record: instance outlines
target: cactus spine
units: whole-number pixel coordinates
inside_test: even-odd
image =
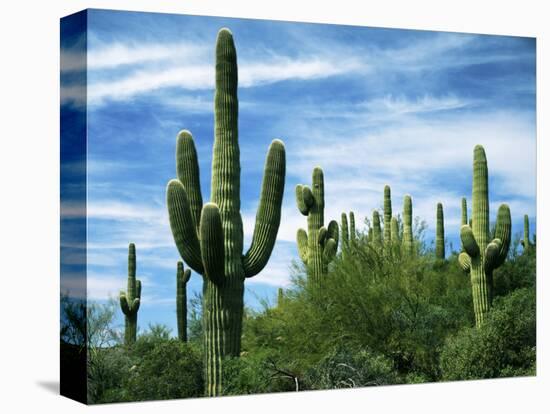
[[[243,256],[243,230],[240,212],[240,170],[238,134],[237,59],[232,33],[225,28],[218,32],[216,48],[216,88],[214,102],[215,120],[211,186],[211,202],[202,206],[197,155],[191,134],[184,130],[178,135],[176,155],[177,178],[169,182],[167,188],[167,204],[171,228],[178,251],[188,266],[203,276],[203,305],[202,309],[205,355],[206,394],[210,396],[221,395],[223,391],[222,376],[224,358],[230,356],[237,357],[240,353],[243,311],[244,278],[255,276],[264,268],[271,254],[279,227],[285,175],[285,149],[281,140],[274,140],[269,147],[265,167],[259,206],[251,246]]]
[[[522,240],[521,239],[521,243],[523,247],[523,251],[524,253],[528,253],[532,245],[530,241],[530,236],[529,219],[528,215],[524,215],[524,236]]]
[[[435,253],[436,259],[441,260],[445,260],[445,247],[444,224],[444,218],[443,207],[441,203],[437,203],[436,224],[436,234]]]
[[[403,244],[406,254],[412,254],[414,250],[414,246],[412,228],[412,200],[409,194],[404,197],[403,214]]]
[[[337,222],[333,220],[328,224],[328,227],[324,227],[324,178],[322,169],[319,166],[313,169],[312,180],[312,188],[300,184],[296,186],[296,199],[298,208],[302,215],[307,216],[308,229],[307,234],[304,229],[298,229],[297,234],[297,240],[299,255],[301,259],[307,267],[308,280],[320,286],[324,277],[328,272],[328,265],[333,259],[336,253],[338,245],[338,233],[339,231]]]
[[[355,223],[354,214],[351,210],[349,216],[349,229],[348,226],[348,221],[346,213],[341,213],[341,220],[342,256],[345,257],[348,252],[350,247],[355,243],[356,238]]]
[[[190,280],[191,272],[189,268],[184,271],[184,263],[179,260],[177,264],[176,285],[176,309],[177,317],[178,339],[184,342],[187,342],[187,282]]]
[[[136,341],[137,331],[137,314],[140,306],[141,290],[141,281],[136,279],[136,258],[135,245],[130,242],[128,252],[128,271],[127,292],[121,291],[119,296],[121,309],[125,317],[125,335],[124,337],[125,345],[130,346]]]
[[[460,235],[465,251],[459,254],[459,263],[465,271],[469,271],[472,287],[474,311],[476,320],[476,326],[480,327],[486,318],[492,304],[493,270],[500,266],[506,258],[509,249],[511,230],[511,217],[509,208],[505,203],[500,206],[498,212],[494,239],[490,241],[489,223],[488,174],[487,161],[484,149],[481,145],[477,145],[474,150],[472,197],[473,202],[472,211],[472,226],[462,225]]]
[[[385,184],[384,191],[384,205],[383,203],[384,211],[384,245],[389,246],[391,243],[391,224],[392,213],[391,194],[391,190],[389,186]]]

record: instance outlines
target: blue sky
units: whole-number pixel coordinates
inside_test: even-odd
[[[342,211],[354,210],[359,222],[382,205],[383,185],[391,185],[394,212],[400,212],[404,194],[412,194],[415,214],[428,223],[426,238],[429,244],[434,234],[436,203],[440,200],[444,206],[447,241],[457,248],[461,196],[471,197],[472,152],[475,144],[484,144],[489,162],[491,220],[502,201],[511,206],[514,234],[522,231],[522,214],[529,214],[534,233],[536,205],[535,39],[527,38],[192,16],[91,10],[88,14],[87,72],[73,46],[83,42],[76,34],[62,42],[63,73],[62,104],[65,113],[78,112],[87,103],[87,212],[88,216],[87,287],[89,300],[104,300],[125,287],[127,243],[136,242],[139,277],[143,284],[140,326],[144,329],[150,321],[164,323],[175,329],[175,275],[178,256],[169,228],[165,203],[165,185],[175,174],[175,138],[181,128],[193,133],[199,156],[203,199],[208,201],[213,130],[214,47],[217,31],[223,26],[233,30],[238,56],[239,78],[241,173],[241,208],[245,233],[245,247],[250,242],[267,148],[273,138],[283,139],[287,152],[287,172],[282,221],[275,249],[267,267],[257,276],[246,281],[246,304],[257,307],[259,297],[274,300],[277,287],[289,285],[291,260],[296,259],[295,232],[307,222],[294,205],[294,185],[311,182],[311,170],[319,164],[325,171],[326,221],[339,218]],[[83,72],[87,74],[87,102],[82,101],[82,90],[69,80]],[[190,296],[201,290],[202,278],[194,273],[188,286]],[[80,213],[70,209],[71,198],[66,196],[64,218],[77,221]]]

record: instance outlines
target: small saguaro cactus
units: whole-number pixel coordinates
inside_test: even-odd
[[[134,243],[129,243],[128,260],[128,269],[127,292],[121,291],[119,296],[121,309],[125,317],[125,332],[124,339],[125,345],[130,346],[136,341],[137,331],[137,316],[140,305],[141,295],[141,281],[136,279],[136,253]]]
[[[530,240],[530,236],[529,219],[528,215],[524,215],[524,236],[522,240],[521,239],[521,244],[523,247],[523,252],[527,254],[532,246],[532,244]]]
[[[384,190],[384,205],[383,203],[384,211],[384,244],[388,246],[391,244],[391,225],[392,211],[391,194],[391,190],[389,185],[385,185]]]
[[[184,271],[184,263],[179,260],[177,264],[176,285],[176,309],[177,317],[178,339],[184,342],[187,342],[187,282],[190,280],[191,272],[189,268]]]
[[[465,197],[463,197],[461,201],[461,226],[467,225],[471,225],[470,224],[468,220],[467,201]],[[464,250],[463,244],[461,240],[461,252],[465,251]]]
[[[375,210],[373,212],[372,234],[372,241],[374,246],[379,247],[382,245],[382,234],[379,211]]]
[[[493,290],[493,271],[501,265],[505,260],[509,249],[511,233],[511,218],[509,206],[504,203],[499,207],[495,231],[495,237],[491,242],[489,227],[489,209],[488,172],[486,155],[484,149],[481,145],[477,145],[474,150],[472,197],[472,225],[462,225],[460,234],[463,246],[465,251],[459,254],[459,262],[463,270],[470,273],[474,310],[477,328],[481,326],[486,318],[492,304]]]
[[[308,230],[298,229],[297,234],[297,240],[299,256],[307,267],[308,280],[318,285],[321,284],[324,277],[328,272],[328,265],[333,259],[337,251],[339,235],[339,231],[337,222],[333,220],[324,228],[324,178],[322,169],[319,166],[313,169],[312,180],[312,188],[306,185],[296,185],[296,199],[298,208],[302,215],[307,216]]]
[[[403,238],[402,242],[406,253],[411,254],[414,252],[414,245],[412,227],[412,208],[412,200],[410,195],[405,195],[404,199],[403,212]]]
[[[349,229],[348,226],[348,221],[346,213],[341,213],[341,228],[342,250],[342,254],[344,258],[347,254],[349,249],[355,242],[356,238],[355,224],[354,213],[350,210],[349,217]]]
[[[282,306],[284,299],[284,293],[283,288],[279,287],[278,289],[277,302],[277,306],[280,307]]]
[[[435,253],[436,259],[441,260],[445,260],[445,246],[444,223],[444,218],[443,207],[441,203],[437,203],[436,224],[436,232],[435,249]]]
[[[177,139],[176,156],[177,178],[170,181],[167,187],[167,204],[171,230],[180,255],[189,267],[203,276],[203,294],[202,313],[206,394],[210,396],[222,395],[223,391],[222,378],[225,358],[240,356],[243,315],[243,299],[245,279],[256,275],[265,267],[273,249],[280,222],[286,164],[284,144],[279,140],[273,140],[268,151],[255,226],[249,250],[243,255],[243,226],[240,211],[240,169],[238,133],[237,58],[232,32],[222,28],[218,33],[216,48],[214,115],[215,122],[211,185],[211,201],[203,206],[199,177],[199,166],[193,138],[188,131],[181,131]]]

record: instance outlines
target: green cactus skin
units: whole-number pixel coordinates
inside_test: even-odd
[[[349,211],[349,229],[348,226],[348,221],[346,213],[341,213],[341,228],[342,250],[342,255],[344,259],[347,254],[350,247],[355,243],[356,235],[354,213],[353,211]]]
[[[379,248],[382,244],[382,236],[380,218],[379,212],[376,210],[374,210],[373,213],[372,235],[372,241],[374,246]]]
[[[373,228],[371,227],[369,227],[367,235],[367,241],[369,244],[373,243],[374,238],[373,233]]]
[[[176,309],[177,317],[178,339],[184,342],[187,342],[187,282],[190,280],[191,272],[189,268],[184,271],[184,263],[179,260],[177,264],[176,285]]]
[[[337,222],[333,220],[328,224],[328,227],[324,227],[324,178],[322,169],[319,166],[313,169],[312,178],[312,188],[306,185],[296,185],[296,199],[298,208],[302,215],[307,216],[308,229],[307,234],[304,229],[298,229],[297,234],[297,241],[299,256],[307,268],[308,280],[317,285],[321,285],[324,278],[328,272],[328,264],[332,261],[336,254],[338,245],[339,231]]]
[[[125,330],[124,341],[126,346],[130,346],[135,343],[137,334],[137,314],[140,306],[141,294],[141,281],[136,279],[136,253],[134,243],[129,243],[128,260],[128,271],[127,292],[121,291],[119,297],[121,309],[125,317]]]
[[[524,215],[524,236],[522,240],[521,239],[521,244],[523,247],[523,251],[524,253],[528,253],[532,245],[530,241],[529,219],[528,215]]]
[[[414,250],[414,245],[412,229],[412,217],[413,213],[412,200],[410,195],[406,195],[404,198],[403,213],[403,245],[404,249],[407,254],[413,254]]]
[[[459,263],[464,271],[469,271],[472,287],[474,311],[476,320],[476,326],[480,327],[486,318],[492,304],[493,288],[493,270],[499,267],[505,260],[509,249],[511,234],[511,216],[509,206],[504,203],[499,207],[496,224],[495,237],[491,242],[489,228],[488,169],[486,155],[484,149],[480,144],[474,148],[472,197],[473,202],[472,211],[472,226],[462,225],[460,235],[465,251],[459,254]]]
[[[397,217],[392,217],[391,222],[391,240],[393,245],[398,245],[401,241],[399,231],[399,225]]]
[[[215,119],[211,187],[211,201],[203,206],[199,180],[199,168],[193,139],[189,131],[182,131],[178,136],[176,153],[177,179],[169,181],[167,188],[167,204],[172,233],[180,255],[190,268],[203,276],[203,319],[206,395],[214,396],[223,394],[222,373],[224,357],[237,357],[240,353],[242,327],[244,282],[246,278],[256,275],[264,268],[272,252],[280,222],[286,163],[284,144],[279,140],[273,140],[268,151],[254,232],[249,250],[243,256],[243,229],[240,211],[240,171],[238,131],[237,58],[232,33],[227,29],[221,29],[218,34],[216,46],[216,88],[214,101]]]
[[[437,203],[436,224],[436,232],[435,253],[436,259],[441,260],[445,260],[445,246],[444,223],[444,218],[443,207],[442,203]]]
[[[391,242],[391,223],[392,213],[391,194],[391,190],[389,186],[385,184],[384,191],[384,205],[383,203],[384,211],[384,230],[383,228],[384,236],[384,245],[390,246]]]

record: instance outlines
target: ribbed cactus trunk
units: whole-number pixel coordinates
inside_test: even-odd
[[[179,261],[177,264],[176,285],[176,310],[177,318],[178,338],[183,342],[187,342],[187,283],[190,279],[191,273],[190,269],[184,270],[183,262]]]
[[[407,194],[404,198],[403,213],[403,245],[404,249],[407,254],[412,254],[414,251],[414,246],[412,224],[412,198]]]
[[[401,241],[399,231],[399,225],[398,220],[396,217],[392,217],[391,222],[391,237],[392,245],[398,245]]]
[[[128,259],[128,269],[127,292],[121,291],[119,297],[121,309],[125,317],[125,330],[124,341],[126,346],[130,346],[136,341],[137,331],[137,316],[140,305],[141,291],[141,281],[136,279],[136,257],[135,244],[129,244]]]
[[[523,251],[524,253],[528,253],[531,247],[530,236],[529,219],[528,215],[524,215],[524,233],[523,240],[521,240],[521,243],[523,247]]]
[[[192,136],[188,131],[182,131],[178,136],[176,158],[178,180],[170,180],[167,189],[167,203],[172,233],[181,256],[192,269],[203,275],[203,301],[202,314],[205,363],[206,394],[210,396],[222,395],[223,391],[223,362],[226,357],[237,357],[240,353],[242,326],[244,284],[245,278],[254,276],[264,268],[273,249],[279,225],[286,163],[284,144],[275,139],[270,146],[267,156],[257,216],[251,245],[247,253],[243,255],[243,227],[240,212],[240,170],[238,134],[237,60],[233,36],[229,30],[223,29],[218,32],[216,54],[215,131],[212,166],[211,201],[202,207],[197,156]]]
[[[354,213],[350,210],[349,217],[349,228],[348,225],[348,221],[346,213],[341,213],[341,228],[342,250],[342,256],[345,260],[349,252],[350,247],[355,243],[356,235]]]
[[[385,184],[384,191],[384,201],[383,205],[384,209],[384,245],[389,246],[391,245],[391,225],[392,211],[391,194],[391,190],[389,186]]]
[[[445,246],[444,223],[444,218],[443,207],[441,203],[437,203],[436,222],[436,234],[435,249],[435,253],[436,259],[441,260],[445,260]]]
[[[493,292],[493,271],[503,263],[507,255],[510,243],[511,225],[511,219],[509,207],[504,204],[499,207],[494,240],[490,241],[489,224],[489,207],[488,172],[486,155],[482,146],[477,145],[474,150],[472,198],[472,226],[466,225],[461,226],[461,238],[465,252],[460,253],[459,262],[463,270],[470,272],[474,310],[477,328],[481,326],[485,320],[492,304]]]
[[[296,186],[296,200],[299,211],[307,217],[308,231],[298,228],[297,235],[298,252],[301,258],[307,268],[308,280],[316,285],[320,286],[324,278],[328,272],[328,265],[333,259],[336,253],[338,245],[339,231],[337,222],[333,220],[329,223],[328,227],[324,227],[324,177],[322,169],[319,166],[313,169],[312,178],[312,188],[300,184]]]

